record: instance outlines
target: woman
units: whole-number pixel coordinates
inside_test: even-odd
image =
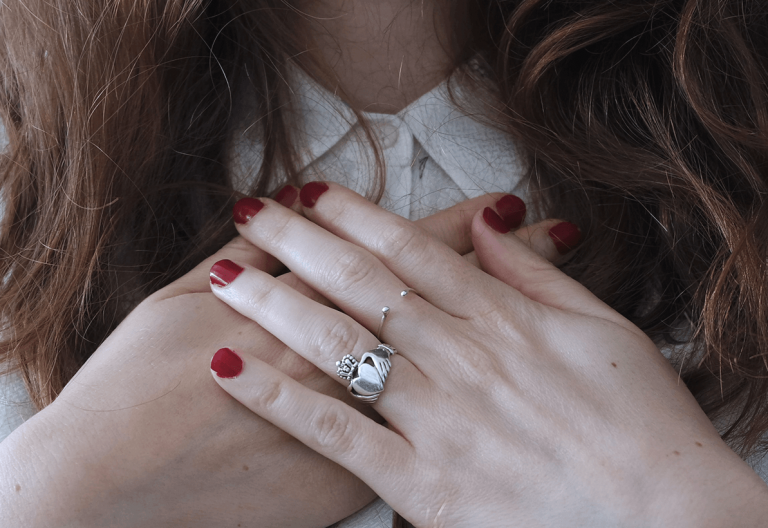
[[[211,352],[226,345],[246,359],[241,377],[220,383],[269,419],[354,472],[417,524],[512,524],[510,514],[551,524],[567,519],[593,525],[631,518],[668,522],[661,498],[671,496],[687,505],[674,513],[691,523],[710,506],[747,526],[766,513],[742,505],[766,493],[747,466],[724,448],[703,412],[720,426],[725,439],[745,458],[759,449],[765,429],[764,294],[765,260],[763,186],[765,59],[760,53],[765,24],[759,5],[747,2],[505,3],[231,3],[184,4],[3,3],[3,109],[11,143],[4,176],[3,283],[5,358],[23,374],[36,405],[49,405],[2,444],[5,515],[16,515],[31,526],[56,518],[58,524],[194,524],[325,525],[369,503],[374,494],[351,474],[248,412],[205,378]],[[548,454],[564,451],[585,471],[544,458],[518,472],[542,484],[516,502],[464,503],[474,495],[459,485],[463,464],[428,486],[437,496],[402,495],[404,487],[314,444],[307,431],[270,414],[237,391],[254,372],[253,350],[304,384],[340,396],[344,387],[284,350],[287,345],[215,299],[204,282],[211,264],[223,258],[277,273],[276,262],[240,238],[174,282],[233,235],[228,212],[232,186],[259,196],[283,183],[316,180],[316,174],[350,183],[394,210],[420,184],[419,198],[448,195],[446,201],[427,202],[419,215],[469,196],[468,191],[523,191],[539,215],[573,220],[588,236],[562,267],[612,310],[580,290],[572,292],[581,309],[590,306],[640,341],[618,341],[601,326],[588,335],[639,353],[615,362],[618,375],[598,391],[573,394],[636,405],[650,401],[631,374],[647,374],[658,398],[641,422],[622,430],[611,420],[605,434],[620,430],[611,467],[622,469],[612,496],[579,501],[579,491],[603,491],[610,472],[593,472],[595,456],[578,458],[573,435],[556,433]],[[311,142],[297,139],[291,123],[312,113],[290,96],[304,73],[345,100],[354,118],[398,114],[428,95],[455,92],[459,109],[506,132],[501,138],[463,132],[466,153],[438,160],[441,148],[428,148],[430,133],[417,138],[419,118],[409,122],[410,144],[373,122],[359,132],[374,143],[373,156],[388,178],[362,177],[353,137],[336,138],[315,160]],[[374,230],[396,225],[333,187],[307,216],[395,267],[372,245],[376,232],[353,238],[347,216],[322,216],[342,205],[380,219]],[[397,314],[425,301],[447,313],[433,284],[423,290],[401,269],[393,275],[421,293],[392,301],[388,291],[370,311],[349,311],[373,336],[381,304],[393,304],[381,337],[399,326]],[[494,180],[474,179],[443,194],[453,158],[510,150],[511,137],[524,157],[495,155]],[[414,335],[394,358],[392,374],[377,409],[397,427],[388,399],[420,400],[404,388]],[[529,380],[544,411],[563,401],[563,385],[542,369]],[[700,410],[635,327],[659,344],[688,343],[669,352]],[[489,274],[525,291],[525,283],[487,253],[477,255]],[[472,239],[441,236],[465,252],[469,241],[488,249],[493,234],[474,218]],[[311,270],[281,254],[300,276],[284,275],[283,282],[320,301],[306,284]],[[260,247],[270,244],[248,231],[281,208],[271,204],[240,226],[244,236]],[[702,487],[681,487],[671,473],[700,468]],[[495,467],[486,457],[465,467],[480,468],[484,490]],[[447,445],[456,453],[456,435],[467,431],[446,420]],[[418,143],[428,152],[426,157],[392,155]],[[327,140],[323,118],[306,136]],[[434,94],[431,89],[464,62],[449,84]],[[485,280],[451,264],[457,279]],[[659,485],[643,494],[629,484],[649,484],[655,474]],[[224,292],[240,291],[237,282],[213,293],[236,305]],[[239,171],[232,150],[258,175]],[[571,327],[563,336],[572,343],[585,332]],[[566,497],[564,510],[553,510],[551,496]],[[429,98],[415,109],[448,108]],[[650,431],[662,431],[653,441],[631,443]],[[526,296],[552,309],[552,301],[524,291]],[[674,448],[677,437],[702,452]],[[494,199],[468,208],[503,208]],[[548,270],[555,284],[577,286]],[[709,479],[727,474],[728,490]],[[407,193],[390,186],[403,181],[412,183]],[[78,377],[62,388],[97,347]],[[152,295],[114,330],[137,302]],[[466,357],[489,361],[467,346]],[[349,247],[319,236],[331,248]],[[400,162],[399,180],[390,168]]]

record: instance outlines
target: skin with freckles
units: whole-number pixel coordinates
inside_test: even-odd
[[[214,377],[221,387],[257,414],[354,473],[415,526],[751,526],[762,526],[768,513],[768,486],[726,445],[664,357],[643,332],[508,232],[497,211],[477,211],[472,223],[472,239],[483,273],[433,237],[332,183],[301,216],[269,200],[252,220],[237,227],[245,239],[280,259],[305,282],[332,301],[343,313],[306,299],[267,274],[248,266],[227,286],[211,285],[214,295],[289,345],[342,387],[349,383],[336,375],[336,361],[348,353],[356,358],[377,346],[378,306],[392,306],[381,340],[397,349],[383,393],[373,407],[392,426],[388,429],[344,403],[313,392],[243,351],[243,369],[235,378]],[[545,227],[553,252],[563,252],[563,244],[577,242],[571,226],[556,221]],[[420,295],[391,302],[406,286],[416,289]]]

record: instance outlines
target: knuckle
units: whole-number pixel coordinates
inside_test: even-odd
[[[399,224],[388,229],[386,236],[382,238],[381,242],[377,247],[377,253],[383,257],[386,261],[401,261],[405,255],[421,255],[429,245],[430,238],[427,234],[411,225],[405,224]]]
[[[260,282],[251,287],[244,299],[249,313],[256,314],[262,312],[270,306],[274,298],[275,290],[270,284]]]
[[[289,240],[291,235],[294,231],[294,227],[300,217],[292,215],[278,218],[270,222],[269,229],[264,230],[261,234],[261,238],[269,247],[274,248],[283,247]]]
[[[326,275],[326,283],[329,289],[339,293],[346,292],[368,281],[377,269],[377,262],[375,258],[364,250],[358,248],[354,248],[347,251],[340,256],[336,260],[333,266],[329,266]]]
[[[494,354],[489,352],[481,343],[467,337],[461,347],[462,353],[455,356],[450,367],[457,379],[464,385],[472,387],[486,386],[499,377],[503,377],[506,370],[505,365]]]
[[[318,338],[318,349],[321,355],[325,358],[331,358],[342,357],[347,354],[354,355],[360,336],[359,332],[354,328],[350,321],[342,320],[330,325],[321,325]]]
[[[333,450],[337,452],[347,451],[353,447],[355,434],[354,434],[348,413],[338,406],[334,405],[318,411],[312,420],[312,428],[315,432],[315,437],[320,447],[324,450]]]
[[[278,379],[273,379],[257,384],[259,385],[252,385],[248,394],[246,406],[255,410],[268,410],[276,406],[285,388],[283,381]]]

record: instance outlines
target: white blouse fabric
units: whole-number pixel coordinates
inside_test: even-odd
[[[482,122],[481,118],[466,110],[473,106],[457,81],[463,74],[459,73],[432,90],[395,115],[364,113],[378,142],[385,167],[385,187],[380,205],[402,217],[417,220],[465,200],[493,192],[511,192],[525,200],[528,195],[523,168],[511,140],[505,133]],[[375,173],[375,157],[353,112],[345,103],[296,69],[292,77],[294,92],[294,136],[299,145],[300,165],[304,182],[318,179],[334,181],[363,194],[370,190]],[[242,106],[242,125],[236,128],[230,164],[233,186],[246,193],[262,161],[262,144],[254,136],[248,102]],[[0,375],[0,442],[35,412],[18,374]],[[389,528],[392,524],[392,509],[378,498],[359,512],[336,524],[334,528]],[[483,77],[481,62],[474,60],[469,62],[464,73]],[[5,145],[4,132],[0,123],[0,149]],[[460,109],[450,97],[450,91],[461,104]],[[764,480],[768,473],[762,468],[757,468]]]

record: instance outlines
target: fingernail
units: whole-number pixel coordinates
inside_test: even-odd
[[[526,215],[526,207],[524,201],[518,197],[513,195],[506,195],[496,202],[496,210],[509,229],[515,229],[521,225]]]
[[[221,348],[216,352],[212,358],[210,368],[221,378],[235,378],[242,372],[243,362],[239,355],[229,348]]]
[[[304,207],[310,208],[314,206],[321,195],[329,189],[329,187],[326,183],[317,181],[305,184],[301,189],[300,194],[300,200]]]
[[[245,224],[259,212],[264,207],[264,203],[257,199],[253,198],[243,198],[234,205],[233,212],[234,221],[238,224]]]
[[[290,185],[286,185],[276,194],[274,200],[284,206],[289,208],[293,205],[295,201],[298,196],[298,190],[294,186]]]
[[[507,233],[511,230],[506,224],[502,218],[492,209],[490,207],[486,207],[483,212],[483,219],[485,220],[486,224],[496,231],[503,234]]]
[[[244,269],[230,260],[222,260],[215,263],[210,270],[210,282],[214,285],[221,287],[227,286],[228,285],[237,278],[237,277]]]
[[[549,235],[552,239],[558,252],[563,255],[575,248],[580,242],[582,237],[581,232],[577,226],[569,222],[562,222],[549,229]]]

